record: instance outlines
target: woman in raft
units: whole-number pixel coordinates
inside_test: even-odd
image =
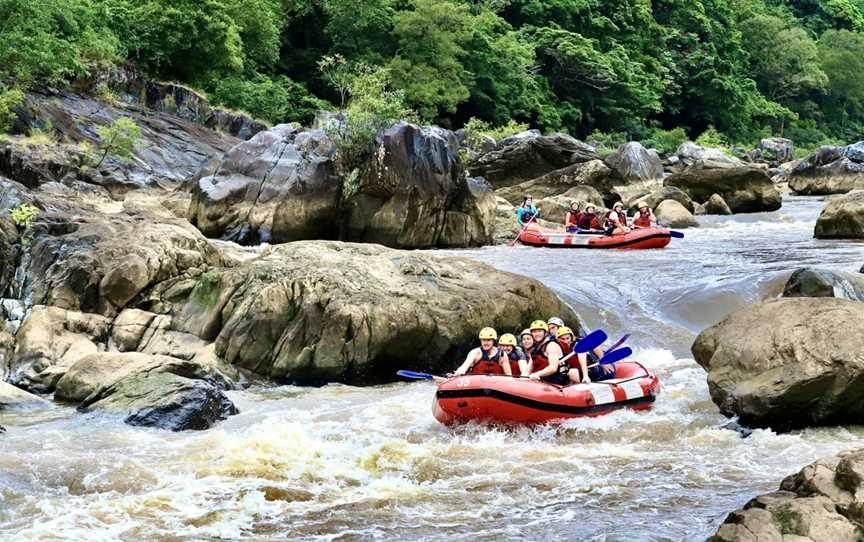
[[[526,224],[539,217],[540,211],[533,203],[533,198],[530,194],[526,194],[523,198],[523,204],[515,210],[517,217],[517,222],[520,228],[524,227]]]
[[[623,203],[619,201],[614,204],[612,209],[606,214],[604,222],[604,228],[608,236],[609,235],[616,235],[630,232],[630,228],[628,226],[626,213],[624,209]]]
[[[653,212],[645,201],[640,201],[637,205],[638,211],[637,216],[634,217],[633,224],[633,228],[649,228],[656,224],[656,218]]]
[[[528,360],[524,353],[518,348],[516,337],[511,334],[503,334],[498,341],[497,332],[492,328],[486,327],[479,332],[480,346],[470,351],[464,363],[454,372],[454,377],[466,374],[501,374],[509,376],[522,376],[528,374]]]

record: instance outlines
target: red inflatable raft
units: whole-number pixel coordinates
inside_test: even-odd
[[[609,235],[590,233],[580,233],[576,234],[557,231],[534,224],[530,224],[518,235],[518,240],[523,244],[532,246],[558,248],[623,249],[644,249],[663,248],[670,243],[672,236],[670,229],[653,227],[635,229],[628,233],[616,235]]]
[[[616,366],[616,379],[593,383],[560,386],[527,379],[496,375],[468,375],[451,378],[440,384],[437,390],[433,410],[435,418],[443,424],[463,423],[471,420],[534,424],[570,418],[602,415],[619,408],[650,409],[661,388],[657,376],[638,362],[618,362]]]

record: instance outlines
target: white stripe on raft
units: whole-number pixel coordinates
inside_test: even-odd
[[[629,400],[630,399],[640,398],[644,396],[644,391],[640,383],[636,381],[623,382],[619,387],[625,391],[626,398]]]
[[[614,392],[611,386],[601,385],[591,385],[590,391],[593,397],[595,405],[605,404],[615,402]]]

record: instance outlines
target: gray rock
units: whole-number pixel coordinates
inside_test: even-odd
[[[658,205],[654,211],[658,223],[671,228],[681,228],[698,227],[698,223],[692,214],[685,207],[675,200],[665,200]]]
[[[782,204],[781,196],[764,169],[745,167],[733,167],[718,169],[706,169],[700,163],[687,168],[684,172],[671,175],[664,180],[664,185],[678,187],[689,195],[692,200],[702,202],[706,201],[714,194],[720,195],[726,202],[733,213],[742,213],[772,211],[779,209]]]
[[[763,158],[773,163],[783,163],[794,159],[794,145],[792,141],[785,138],[774,137],[770,138],[765,138],[761,139],[757,149],[761,152]]]
[[[795,271],[788,280],[784,288],[783,297],[830,297],[843,298],[858,301],[864,301],[864,278],[860,274],[826,270],[814,268],[802,268]]]
[[[515,206],[521,204],[524,194],[531,194],[536,201],[546,198],[563,194],[575,188],[584,187],[596,191],[602,195],[611,188],[610,176],[612,172],[601,160],[592,160],[574,164],[520,184],[499,189],[495,191],[495,195],[503,198]]]
[[[702,162],[704,169],[719,169],[733,167],[739,167],[744,164],[737,158],[728,155],[720,149],[700,146],[688,141],[681,144],[675,153],[682,164],[689,167],[699,162]]]
[[[619,178],[627,182],[644,181],[662,178],[663,174],[662,162],[656,152],[649,151],[638,142],[630,142],[619,147],[616,152],[604,159],[604,163],[614,171]]]
[[[864,141],[845,147],[823,146],[814,153],[799,162],[797,166],[790,172],[789,188],[800,194],[807,195],[819,195],[842,194],[858,189],[864,189]]]
[[[732,211],[726,203],[724,199],[718,194],[713,194],[704,205],[704,214],[709,215],[731,215]]]
[[[855,239],[864,239],[864,190],[856,190],[844,195],[835,196],[830,199],[817,220],[814,233],[816,238]]]
[[[655,209],[662,201],[669,200],[675,201],[682,205],[688,212],[693,213],[695,209],[694,203],[686,193],[677,187],[665,186],[647,194],[629,198],[625,201],[625,205],[628,209],[629,215],[633,216],[637,211],[638,202],[644,201],[650,208]]]

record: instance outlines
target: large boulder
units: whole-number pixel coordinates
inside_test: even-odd
[[[695,202],[705,202],[714,194],[719,194],[725,201],[733,213],[740,213],[774,211],[780,208],[782,204],[781,196],[764,169],[745,167],[735,167],[715,169],[706,169],[697,165],[680,173],[674,174],[665,179],[664,185],[679,188],[688,194]]]
[[[216,368],[174,358],[133,353],[102,353],[84,357],[70,367],[57,384],[55,399],[79,403],[82,411],[124,412],[126,424],[140,426],[150,426],[177,431],[189,429],[198,430],[206,429],[230,415],[237,413],[237,409],[222,391],[233,387],[233,383]]]
[[[629,142],[619,147],[616,152],[606,157],[603,162],[614,171],[617,177],[627,182],[641,181],[663,178],[663,166],[660,158],[656,152],[647,149],[638,142]]]
[[[676,151],[675,155],[678,159],[677,163],[687,167],[700,163],[704,169],[718,169],[738,167],[742,166],[743,162],[737,158],[728,155],[721,149],[709,147],[704,147],[688,141],[681,144]]]
[[[553,221],[563,223],[565,219],[566,214],[570,209],[571,202],[576,201],[582,210],[588,204],[593,204],[599,210],[603,208],[604,204],[603,198],[599,191],[592,187],[586,186],[576,186],[559,195],[552,196],[544,198],[536,202],[536,206],[541,210],[541,216]]]
[[[610,186],[611,169],[600,160],[591,160],[578,163],[553,171],[534,179],[515,185],[496,190],[495,195],[505,199],[515,206],[521,204],[524,194],[531,194],[537,200],[563,194],[577,187],[588,187],[598,190],[601,194],[607,192]]]
[[[573,164],[601,158],[594,148],[565,134],[557,133],[543,136],[535,130],[507,138],[498,143],[494,150],[479,156],[467,165],[471,174],[482,176],[488,180],[495,189],[519,184]]]
[[[463,258],[440,258],[428,253],[395,251],[378,245],[315,241],[304,241],[267,248],[260,256],[232,268],[211,272],[207,281],[184,279],[168,281],[150,294],[159,299],[163,310],[172,312],[177,329],[215,340],[215,353],[227,362],[285,382],[316,383],[336,381],[362,384],[392,380],[397,368],[449,371],[476,341],[477,330],[490,325],[501,331],[520,331],[529,320],[557,315],[575,323],[577,315],[539,282],[496,270],[487,265]],[[173,303],[168,292],[192,291]]]
[[[815,268],[801,268],[792,273],[785,285],[783,292],[783,297],[834,297],[860,301],[864,301],[864,275],[857,273],[834,271]]]
[[[763,159],[771,163],[781,164],[790,161],[794,159],[794,145],[791,139],[777,137],[765,138],[761,139],[757,148]]]
[[[864,190],[856,190],[844,195],[835,196],[830,199],[817,220],[814,232],[816,238],[864,239]]]
[[[671,228],[680,228],[697,227],[698,223],[692,213],[677,201],[673,200],[664,200],[654,210],[657,222]]]
[[[705,203],[703,207],[704,214],[709,215],[731,215],[732,212],[725,200],[718,194],[712,194],[710,198]]]
[[[859,142],[845,147],[825,146],[821,147],[815,152],[799,162],[789,175],[789,187],[796,192],[803,195],[825,195],[846,193],[856,189],[864,189],[864,142]]]
[[[629,198],[624,202],[628,210],[628,215],[633,216],[638,210],[638,204],[644,201],[652,209],[656,209],[661,202],[668,200],[672,200],[677,202],[683,206],[688,212],[693,213],[695,210],[694,203],[689,196],[685,192],[678,188],[669,186],[665,186],[646,194],[639,194]]]
[[[399,123],[378,136],[371,156],[361,167],[340,175],[334,145],[323,130],[303,130],[295,125],[279,125],[240,144],[226,153],[221,162],[207,165],[193,180],[193,197],[189,212],[190,220],[206,235],[248,244],[263,242],[277,243],[308,239],[339,239],[363,242],[375,242],[402,248],[482,245],[491,241],[494,216],[494,197],[485,181],[464,177],[454,133],[438,128]]]
[[[709,542],[858,542],[864,535],[861,525],[864,518],[864,479],[861,475],[864,470],[864,449],[854,449],[842,453],[837,456],[816,461],[783,480],[778,491],[757,497],[748,502],[744,507],[729,514]]]
[[[864,304],[843,299],[821,298],[781,298],[742,308],[700,334],[691,348],[695,359],[707,371],[710,395],[725,416],[739,416],[741,424],[783,430],[810,426],[860,423],[864,413],[864,335],[861,331],[864,318]]]
[[[3,381],[0,379],[0,410],[8,408],[26,408],[34,406],[44,406],[49,403],[40,397],[32,394]]]

